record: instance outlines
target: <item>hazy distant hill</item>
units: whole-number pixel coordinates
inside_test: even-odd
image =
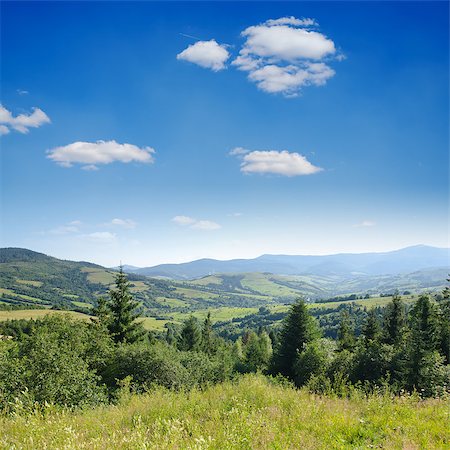
[[[252,259],[237,259],[225,261],[210,259],[202,259],[186,263],[176,264],[165,264],[139,269],[133,268],[129,271],[140,275],[164,277],[182,280],[198,278],[217,273],[227,273],[260,272],[281,275],[336,275],[342,277],[352,277],[356,275],[394,275],[432,268],[445,268],[450,266],[449,259],[449,249],[419,245],[394,251],[379,253],[340,254],[320,256],[302,255],[265,255]]]

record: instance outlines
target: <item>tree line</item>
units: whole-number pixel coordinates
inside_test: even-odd
[[[443,395],[449,386],[450,304],[448,289],[438,303],[422,295],[408,312],[400,297],[395,297],[382,313],[372,310],[367,314],[359,337],[355,334],[353,318],[345,309],[342,313],[337,339],[324,338],[315,318],[310,314],[305,303],[300,300],[291,307],[279,330],[261,327],[257,330],[246,330],[234,343],[215,334],[210,314],[201,322],[192,316],[180,327],[168,326],[164,336],[157,337],[143,328],[137,313],[138,304],[130,293],[130,283],[121,269],[115,278],[115,288],[110,290],[109,297],[99,301],[95,311],[95,318],[85,322],[75,321],[67,317],[48,317],[34,321],[11,321],[0,324],[0,410],[7,411],[34,407],[45,402],[74,407],[93,405],[118,400],[124,391],[145,392],[157,384],[173,389],[187,389],[224,381],[242,373],[259,371],[271,376],[280,376],[318,393],[333,392],[343,396],[350,385],[371,390],[387,385],[392,392],[417,391],[424,397]]]

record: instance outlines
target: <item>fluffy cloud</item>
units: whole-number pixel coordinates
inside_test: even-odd
[[[308,86],[322,86],[336,73],[328,64],[331,60],[339,61],[343,59],[343,55],[337,52],[335,44],[332,40],[319,31],[317,22],[309,17],[300,19],[291,16],[271,19],[261,24],[248,27],[240,34],[245,40],[238,54],[230,64],[238,69],[248,73],[248,79],[256,84],[259,89],[265,92],[275,94],[279,93],[287,97],[294,97],[298,96],[302,88]],[[230,55],[228,51],[224,46],[220,46],[215,40],[198,42],[190,46],[184,51],[177,55],[177,59],[184,59],[215,71],[223,69]]]
[[[313,165],[303,156],[298,153],[294,152],[270,150],[271,151],[260,151],[258,150],[249,152],[242,157],[241,172],[247,174],[251,173],[268,174],[276,174],[290,177],[295,176],[314,174],[324,169]]]
[[[218,223],[208,220],[198,220],[188,216],[176,216],[170,220],[178,225],[183,226],[188,226],[189,228],[201,230],[207,230],[207,231],[220,229],[222,227]]]
[[[33,108],[33,111],[29,114],[20,114],[14,117],[11,112],[2,105],[0,105],[0,134],[8,134],[11,129],[24,134],[28,133],[29,128],[36,128],[46,123],[51,123],[49,118],[40,108]]]
[[[150,147],[145,147],[141,148],[131,144],[120,144],[113,140],[111,141],[83,142],[75,142],[65,146],[57,147],[48,151],[47,157],[63,167],[70,167],[76,164],[83,164],[83,169],[88,170],[98,170],[97,164],[109,164],[114,162],[131,163],[129,162],[154,163],[153,155],[156,151]]]
[[[230,55],[224,45],[220,45],[213,39],[209,41],[200,41],[187,47],[187,48],[177,55],[177,59],[184,60],[215,71],[219,71],[225,68],[225,63],[228,59]]]
[[[130,219],[125,219],[115,218],[111,221],[111,225],[120,227],[128,229],[133,229],[136,227],[137,223],[134,221]]]
[[[249,27],[240,34],[246,39],[238,57],[231,63],[242,71],[249,72],[248,79],[256,83],[259,89],[269,93],[281,93],[289,97],[294,97],[298,95],[302,87],[310,85],[321,86],[336,73],[324,62],[335,56],[336,50],[334,42],[321,33],[307,28],[318,24],[312,19],[298,19],[294,17],[285,17],[278,19],[271,19],[260,25]]]

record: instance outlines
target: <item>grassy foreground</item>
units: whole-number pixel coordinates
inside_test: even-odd
[[[263,376],[247,375],[235,383],[229,382],[200,391],[183,393],[157,389],[146,395],[125,397],[120,405],[75,412],[63,411],[48,406],[44,412],[36,412],[30,415],[0,418],[0,449],[7,449],[248,449],[341,449],[382,447],[392,449],[437,449],[450,448],[449,405],[445,401],[433,399],[424,401],[409,397],[391,399],[388,395],[363,398],[342,399],[312,395],[304,391],[273,384]]]

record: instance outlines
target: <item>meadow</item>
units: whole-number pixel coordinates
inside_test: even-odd
[[[354,448],[421,449],[442,449],[450,446],[449,417],[449,403],[441,399],[421,400],[416,396],[391,397],[388,393],[365,396],[356,390],[347,398],[312,395],[305,388],[298,390],[289,385],[276,383],[261,375],[251,374],[201,390],[177,392],[157,387],[146,395],[129,395],[124,391],[118,404],[83,410],[71,411],[48,405],[37,408],[33,413],[0,418],[0,449],[7,449],[131,449],[291,449],[347,449]]]

